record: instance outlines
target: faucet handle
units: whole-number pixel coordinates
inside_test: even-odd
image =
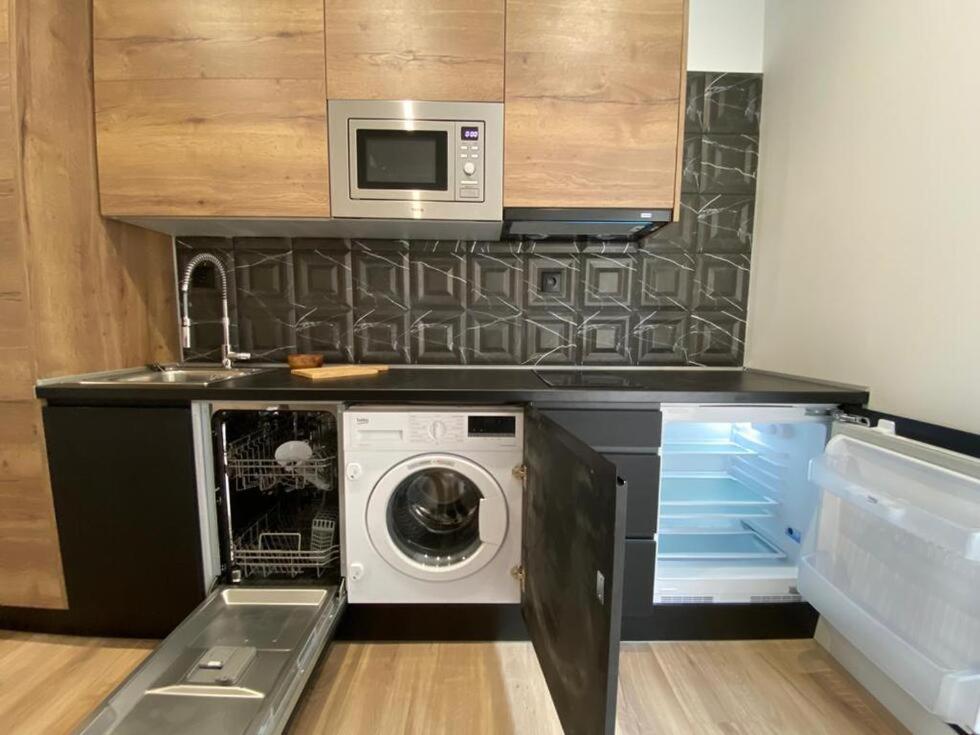
[[[251,353],[246,352],[242,352],[228,351],[227,356],[228,360],[239,360],[239,361],[251,359]]]

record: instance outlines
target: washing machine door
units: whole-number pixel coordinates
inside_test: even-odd
[[[394,568],[415,578],[426,580],[456,580],[474,573],[491,561],[506,537],[508,521],[508,506],[502,489],[493,477],[476,463],[461,457],[445,454],[429,454],[404,461],[387,472],[372,489],[368,502],[366,523],[371,542],[379,554]]]

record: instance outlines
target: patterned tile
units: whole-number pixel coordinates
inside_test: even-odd
[[[641,264],[641,275],[639,303],[641,307],[656,307],[664,310],[681,311],[689,308],[691,301],[691,286],[695,269],[695,259],[687,252],[661,252],[649,251],[643,253]]]
[[[510,311],[488,312],[471,309],[467,315],[467,327],[465,339],[466,362],[478,364],[517,364],[522,362],[522,340],[524,324],[523,313]]]
[[[617,306],[628,310],[632,303],[632,294],[636,264],[632,255],[606,255],[594,254],[585,258],[583,303],[585,307],[604,306]]]
[[[709,75],[703,72],[688,72],[686,80],[685,119],[685,134],[699,134],[704,128],[704,116],[705,86]]]
[[[728,194],[753,194],[755,190],[758,165],[758,135],[742,133],[740,134],[706,135],[701,138],[699,183],[701,192]]]
[[[743,317],[747,308],[749,265],[749,257],[745,255],[705,253],[698,256],[694,284],[693,307],[695,311],[718,310],[731,312]]]
[[[578,356],[578,325],[575,315],[561,313],[553,310],[544,312],[532,311],[526,312],[524,316],[524,342],[525,346],[522,363],[530,364],[576,364]]]
[[[744,348],[744,319],[730,313],[729,312],[701,312],[690,316],[690,348],[689,359],[691,363],[698,365],[731,365],[740,363]]]
[[[703,117],[705,131],[713,133],[724,132],[745,132],[758,131],[760,124],[760,118],[762,87],[762,76],[753,74],[717,73],[707,75],[704,84]]]
[[[755,201],[754,197],[749,195],[717,195],[701,195],[697,212],[698,228],[698,247],[699,251],[722,252],[737,252],[746,253],[751,250]]]
[[[761,81],[760,76],[695,72],[688,73],[680,219],[638,243],[417,241],[257,238],[180,238],[175,247],[180,267],[200,249],[216,253],[228,265],[233,344],[265,360],[282,360],[290,350],[323,353],[329,362],[364,362],[460,364],[739,365],[742,359],[755,199]],[[218,290],[213,270],[203,266],[195,275],[191,296],[194,347],[186,352],[187,359],[217,361],[221,336]]]
[[[412,344],[412,358],[415,363],[460,364],[465,362],[465,314],[461,312],[440,312],[427,310],[413,315],[409,331]]]
[[[693,251],[697,249],[700,201],[700,195],[692,193],[681,193],[681,209],[679,221],[670,223],[659,229],[643,240],[643,250],[655,250],[660,249]]]
[[[627,365],[632,364],[635,340],[630,327],[631,317],[630,313],[597,311],[592,313],[586,313],[579,328],[582,344],[582,364]]]
[[[523,303],[524,263],[522,257],[514,255],[476,254],[469,258],[469,305],[484,308],[501,308],[519,310]]]
[[[574,255],[552,254],[538,250],[528,256],[525,270],[526,302],[527,307],[555,307],[574,312],[578,304],[579,283],[581,276],[581,266],[579,257]]]
[[[464,256],[457,254],[442,255],[423,252],[410,258],[411,287],[412,303],[413,307],[446,308],[464,308],[467,295],[466,260]]]
[[[652,312],[638,315],[633,330],[637,338],[636,365],[690,365],[689,354],[690,338],[688,332],[689,315],[683,312],[668,313],[664,312]]]
[[[409,312],[387,313],[370,311],[355,319],[353,324],[354,342],[354,362],[379,363],[411,363],[411,351],[409,339]]]

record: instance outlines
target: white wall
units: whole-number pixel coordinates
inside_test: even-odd
[[[975,0],[949,0],[927,3],[920,0],[773,0],[767,4],[760,166],[746,355],[748,366],[870,386],[873,408],[969,431],[980,432],[980,36],[980,4]]]
[[[687,68],[693,71],[720,71],[750,73],[760,73],[762,69],[765,0],[689,0],[689,18]]]

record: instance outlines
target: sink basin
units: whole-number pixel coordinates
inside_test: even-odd
[[[210,366],[168,366],[158,370],[145,369],[134,373],[132,372],[79,381],[88,384],[121,384],[188,385],[204,386],[251,375],[270,369],[268,368],[225,368]]]

